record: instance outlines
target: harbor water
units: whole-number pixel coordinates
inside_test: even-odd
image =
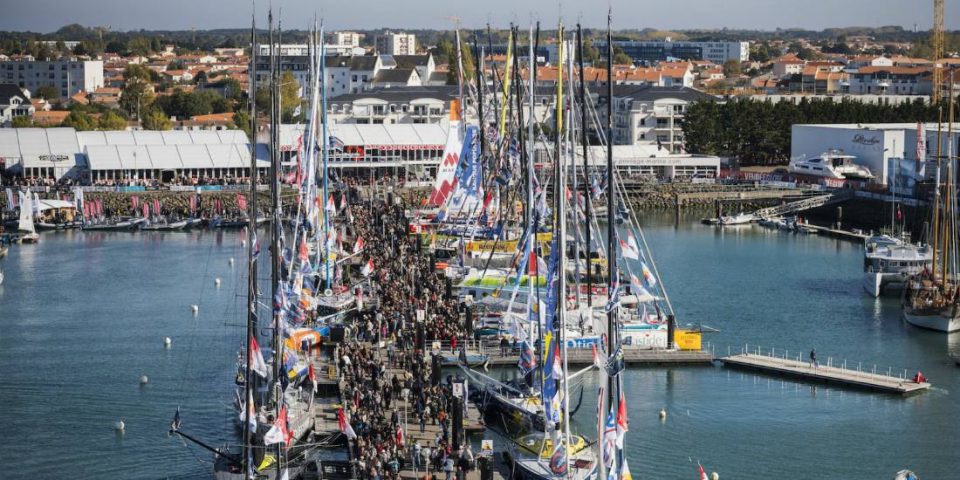
[[[785,233],[754,226],[722,228],[700,225],[696,216],[644,214],[640,220],[681,323],[702,323],[721,331],[704,336],[718,356],[759,346],[794,355],[816,348],[820,361],[842,362],[868,370],[923,372],[935,386],[931,391],[907,398],[805,383],[716,367],[639,368],[626,371],[624,381],[630,421],[626,456],[636,478],[696,479],[697,463],[725,478],[883,479],[906,467],[930,479],[955,478],[960,470],[960,437],[956,427],[960,412],[960,372],[947,355],[960,353],[960,336],[918,330],[900,320],[898,298],[872,299],[861,290],[862,246],[843,240]],[[0,264],[7,277],[0,290],[0,420],[4,426],[0,449],[10,460],[6,476],[16,478],[210,478],[210,454],[166,435],[175,408],[182,408],[182,430],[217,446],[233,437],[232,401],[234,364],[243,339],[245,254],[238,232],[202,232],[169,234],[44,233],[39,245],[14,246]],[[596,415],[596,384],[588,380],[576,427],[593,438]],[[121,436],[113,427],[121,418],[127,427]],[[163,337],[171,337],[173,345],[165,349]],[[147,385],[138,384],[141,374],[149,377]],[[195,317],[189,307],[200,306]]]

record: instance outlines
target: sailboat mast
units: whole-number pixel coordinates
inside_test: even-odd
[[[251,390],[253,363],[251,354],[257,303],[256,293],[257,289],[256,246],[257,188],[257,141],[256,97],[257,83],[256,73],[257,50],[255,12],[252,16],[251,41],[250,85],[249,106],[251,114],[250,127],[250,172],[249,176],[250,184],[250,202],[248,202],[248,219],[253,219],[248,227],[248,277],[246,337],[246,363],[244,383],[244,402],[252,402]],[[251,405],[245,404],[243,432],[243,466],[245,473],[250,471],[247,464],[251,459],[252,437],[250,426]]]
[[[952,259],[950,249],[952,246],[952,240],[955,234],[956,194],[956,186],[953,149],[954,149],[953,136],[954,110],[955,100],[953,94],[953,72],[951,68],[949,92],[948,123],[947,131],[948,135],[947,142],[947,161],[948,167],[945,203],[944,230],[944,250],[943,254],[944,270],[944,286],[948,285],[949,269],[952,265],[951,261],[955,261],[955,255]]]
[[[592,291],[591,236],[591,214],[590,181],[588,159],[587,116],[585,97],[585,73],[583,57],[583,48],[582,27],[578,22],[577,30],[578,67],[580,78],[579,92],[580,118],[580,130],[582,147],[584,184],[583,192],[585,207],[585,249],[586,263],[587,305],[589,309],[592,305]]]
[[[938,105],[938,118],[937,135],[935,180],[933,214],[932,231],[933,233],[931,241],[932,248],[932,269],[933,279],[937,278],[939,264],[937,256],[939,247],[940,225],[939,219],[940,213],[940,177],[942,146],[942,122],[943,116],[942,105]]]
[[[483,73],[482,52],[482,48],[479,42],[480,38],[479,32],[475,32],[475,62],[477,89],[477,95],[478,101],[477,108],[479,120],[479,138],[478,138],[480,153],[479,151],[480,159],[484,159],[485,147],[486,128],[484,114],[484,100],[483,93],[485,85]]]
[[[326,83],[327,79],[325,71],[325,46],[323,40],[323,27],[321,26],[320,44],[321,98],[322,148],[323,190],[323,202],[327,202],[329,197],[328,186],[328,155],[329,141],[327,127],[327,94]],[[326,288],[330,290],[331,284],[331,273],[330,269],[331,263],[329,260],[330,253],[329,248],[330,243],[328,239],[330,226],[329,217],[329,213],[324,206],[324,235],[325,255],[324,259],[325,265]]]
[[[612,19],[612,10],[608,10],[607,29],[607,109],[606,135],[607,155],[606,161],[607,177],[606,191],[607,195],[607,253],[608,289],[609,303],[617,300],[612,296],[617,295],[616,287],[618,283],[615,224],[616,220],[616,190],[614,186],[612,135],[613,64],[611,23]],[[612,379],[609,375],[603,373],[601,387],[605,395],[601,397],[600,420],[605,426],[605,418],[612,409],[615,398]],[[607,319],[607,355],[613,354],[615,348],[617,328],[616,308],[608,308]],[[607,478],[607,465],[602,461],[603,455],[604,443],[602,439],[597,439],[600,451],[600,474],[598,478]]]

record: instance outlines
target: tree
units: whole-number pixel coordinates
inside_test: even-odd
[[[751,61],[755,61],[763,63],[768,62],[775,54],[767,41],[753,45],[750,50],[750,54],[749,58]]]
[[[623,49],[618,46],[614,46],[613,55],[613,63],[616,65],[633,64],[633,59],[625,53]]]
[[[136,117],[139,113],[150,105],[154,99],[150,86],[150,70],[140,65],[128,65],[124,72],[125,84],[122,91],[119,105],[128,115]]]
[[[173,125],[172,122],[160,108],[153,107],[144,115],[143,124],[143,128],[150,130],[171,130]]]
[[[140,36],[131,39],[127,42],[125,51],[132,55],[141,56],[145,56],[150,53],[151,44],[150,40],[145,37]]]
[[[459,81],[459,65],[456,48],[451,42],[446,42],[451,45],[447,52],[448,71],[447,80],[447,85],[457,85]],[[461,40],[461,52],[460,56],[462,59],[464,74],[464,81],[469,82],[476,74],[475,70],[474,57],[469,45]]]
[[[25,115],[14,117],[11,121],[11,128],[29,128],[34,126],[33,120],[30,116]]]
[[[240,110],[235,112],[232,119],[234,128],[240,129],[244,131],[248,137],[251,137],[251,121],[249,112],[246,110]]]
[[[592,39],[586,38],[583,42],[583,62],[586,64],[592,64],[598,60],[600,56],[599,50],[593,46],[593,42]]]
[[[79,110],[74,110],[65,118],[62,125],[66,127],[71,127],[78,131],[85,131],[94,130],[96,127],[96,123],[91,115],[88,114]]]
[[[201,71],[193,78],[193,83],[199,85],[203,85],[207,83],[208,79],[207,75],[205,71]]]
[[[124,130],[127,126],[126,120],[118,114],[112,111],[108,111],[100,116],[97,129],[100,130]]]
[[[723,63],[722,67],[724,75],[729,78],[736,77],[741,74],[741,63],[737,60],[731,59]]]
[[[43,85],[38,88],[36,92],[35,97],[42,98],[49,101],[60,98],[60,91],[55,86],[51,85]]]
[[[222,82],[224,85],[224,92],[227,97],[228,98],[234,101],[241,101],[243,92],[241,85],[239,81],[233,78],[227,78]]]

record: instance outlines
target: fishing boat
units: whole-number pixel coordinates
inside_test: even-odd
[[[910,276],[919,274],[932,267],[932,248],[928,245],[915,245],[902,239],[883,234],[871,236],[865,241],[864,252],[864,267],[863,288],[874,297],[879,297],[885,289],[893,287],[901,287],[906,283]]]
[[[21,243],[39,243],[39,236],[36,231],[33,220],[34,214],[34,204],[30,194],[21,192],[20,197],[20,213],[18,227],[18,238]]]
[[[873,179],[874,175],[869,168],[855,163],[856,156],[845,154],[842,150],[827,150],[817,157],[811,158],[802,157],[791,159],[787,170],[791,173],[841,180],[845,179],[866,180]]]

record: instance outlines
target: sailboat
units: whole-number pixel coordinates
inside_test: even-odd
[[[18,230],[20,243],[39,243],[39,235],[36,231],[33,220],[34,214],[34,201],[31,197],[30,193],[20,192],[20,212]]]
[[[957,254],[958,223],[957,218],[957,167],[954,152],[953,122],[954,118],[953,85],[951,81],[949,108],[947,148],[945,176],[941,179],[942,141],[941,137],[942,125],[938,126],[936,181],[931,225],[932,269],[926,269],[908,279],[903,298],[903,317],[909,323],[918,327],[948,333],[960,331],[960,267]]]

